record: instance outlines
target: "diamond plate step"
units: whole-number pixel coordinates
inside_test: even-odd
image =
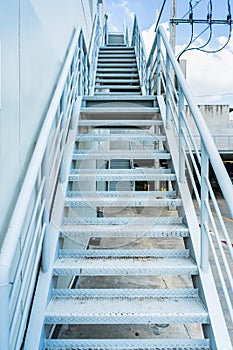
[[[124,127],[131,126],[140,127],[161,126],[163,121],[159,120],[152,120],[154,119],[148,120],[93,120],[95,119],[90,120],[86,119],[88,120],[80,120],[79,122],[79,126],[85,126],[100,127],[104,127],[109,126],[107,127],[116,126],[126,126]],[[87,107],[89,108],[83,108],[82,111],[84,113],[90,111],[90,113],[94,112],[98,112],[97,108],[93,108]],[[156,111],[143,111],[143,113],[153,113]],[[108,109],[104,109],[107,111],[100,113],[108,113]],[[114,112],[111,108],[110,111],[111,113],[115,113]],[[132,113],[134,113],[133,110]]]
[[[151,108],[149,107],[145,108],[125,107],[119,107],[115,106],[117,107],[92,107],[82,108],[80,112],[82,116],[83,115],[88,114],[93,114],[102,116],[104,115],[111,116],[109,115],[119,116],[119,114],[123,114],[127,116],[131,115],[134,116],[142,115],[147,117],[151,115],[152,116],[159,112],[159,108]],[[134,125],[134,121],[134,120],[125,120],[126,125]],[[141,120],[141,121],[138,120],[138,126],[142,125],[146,125],[147,121],[145,121]],[[155,120],[152,120],[150,125],[156,125],[156,123],[154,124]],[[116,120],[115,123],[119,122],[121,122]],[[102,122],[108,122],[102,120]],[[81,121],[80,119],[79,124],[79,126]],[[137,122],[137,120],[135,120],[135,122]]]
[[[99,56],[97,65],[99,65],[99,63],[105,63],[103,62],[112,63],[119,63],[123,62],[128,63],[135,63],[136,61],[136,60],[135,56],[131,56],[127,55],[124,57],[120,56],[116,57],[115,56],[109,57],[111,56],[103,57]]]
[[[136,66],[132,67],[124,68],[118,68],[120,67],[116,68],[114,66],[114,71],[113,68],[109,68],[97,67],[97,73],[107,72],[111,72],[113,74],[114,72],[114,74],[118,72],[128,72],[126,73],[130,74],[134,72],[137,73],[138,76],[138,71]]]
[[[198,296],[198,291],[194,289],[147,289],[143,290],[131,289],[87,289],[83,290],[79,289],[58,290],[53,290],[53,295],[46,311],[45,319],[45,323],[50,324],[151,324],[155,323],[166,324],[179,324],[198,323],[205,324],[209,322],[208,314]]]
[[[90,169],[74,170],[69,176],[69,181],[84,181],[88,180],[99,181],[176,181],[176,175],[168,173],[161,173],[154,171],[148,171],[144,168],[143,170],[135,168],[137,169],[98,169],[94,170]],[[80,159],[85,159],[85,157],[84,157]],[[97,157],[93,157],[94,159]],[[113,157],[110,158],[113,159]]]
[[[138,96],[142,94],[140,90],[140,92],[138,91],[134,91],[128,92],[124,91],[123,93],[123,91],[119,92],[114,91],[102,92],[96,92],[95,90],[95,95],[98,96],[110,96],[108,95],[117,96],[130,96],[130,98],[136,95],[138,95]]]
[[[166,141],[166,137],[165,135],[147,134],[133,134],[127,133],[129,134],[78,134],[76,137],[76,141],[81,142],[93,142],[114,141],[119,141],[117,140],[126,141],[132,141],[140,143],[141,142],[155,142],[157,141],[164,142]]]
[[[175,199],[167,198],[159,199],[155,198],[155,199],[149,197],[143,196],[135,198],[131,198],[111,197],[99,198],[95,196],[86,198],[83,195],[83,198],[74,198],[68,197],[65,201],[65,207],[90,207],[88,206],[95,207],[100,207],[98,206],[107,207],[113,207],[117,206],[118,207],[124,206],[131,207],[129,206],[136,207],[162,207],[167,206],[175,207],[182,206],[182,199]]]
[[[63,225],[61,228],[61,236],[67,236],[67,235],[71,238],[101,238],[105,237],[128,238],[162,238],[169,237],[167,238],[180,237],[189,237],[189,232],[188,228],[184,225],[180,224],[172,225],[160,225],[154,226],[148,225],[137,225],[129,224],[128,226],[116,225],[95,225],[95,227],[79,224],[81,225]]]
[[[119,151],[113,151],[115,150],[107,151],[100,151],[92,150],[94,151],[86,150],[79,150],[73,153],[73,159],[77,160],[92,159],[120,159],[133,159],[171,159],[171,154],[164,151],[152,151],[148,152],[148,150],[142,151],[139,150],[135,151],[130,151],[124,150],[119,156]]]
[[[92,276],[137,275],[198,275],[198,270],[196,264],[189,256],[189,250],[105,250],[97,249],[95,250],[79,251],[65,250],[61,250],[59,259],[55,263],[53,273],[56,276],[76,276],[82,274],[82,276]]]
[[[46,339],[45,342],[45,350],[51,350],[55,349],[64,350],[130,350],[210,350],[210,345],[208,339],[78,339]]]
[[[182,224],[182,218],[180,217],[161,217],[163,216],[155,217],[150,217],[140,216],[140,214],[136,217],[120,217],[114,218],[116,217],[100,218],[102,217],[96,218],[91,217],[73,218],[64,218],[63,226],[64,225],[91,225],[95,226],[100,225],[100,227],[103,225],[116,225],[116,228],[121,225],[125,225],[127,226],[136,224],[140,227],[144,227],[144,225],[152,225],[150,226],[157,225],[177,225]]]
[[[112,71],[115,71],[115,67],[117,68],[121,68],[125,67],[125,68],[127,67],[131,69],[132,68],[137,68],[137,64],[135,63],[123,63],[125,62],[119,63],[113,62],[111,63],[98,63],[97,70],[99,70],[99,68],[104,68],[113,67]]]
[[[98,89],[126,89],[133,90],[138,89],[141,87],[138,85],[121,85],[116,84],[112,85],[95,85],[95,88]],[[128,83],[130,83],[129,81]]]
[[[139,79],[130,79],[130,77],[126,77],[125,79],[117,79],[119,78],[111,79],[96,79],[95,83],[111,84],[118,83],[116,84],[122,83],[139,84]],[[105,78],[105,77],[106,76],[102,77]]]
[[[116,73],[115,72],[113,73],[103,73],[105,74],[101,73],[102,74],[98,73],[97,72],[96,77],[101,77],[103,76],[105,78],[111,78],[118,77],[116,78],[120,77],[131,78],[138,77],[138,74],[136,73],[132,73],[130,70],[128,74],[126,73],[118,73],[120,72]]]
[[[67,191],[66,195],[68,198],[71,197],[81,198],[85,199],[92,198],[101,199],[105,200],[105,198],[122,198],[124,199],[125,197],[138,199],[136,198],[141,198],[142,196],[149,199],[150,198],[162,197],[163,198],[171,197],[175,198],[176,196],[176,191],[122,191],[99,191],[95,192],[91,191]]]

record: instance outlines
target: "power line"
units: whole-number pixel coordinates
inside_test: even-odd
[[[162,15],[164,9],[165,3],[166,5],[166,0],[164,0],[159,14],[156,24],[154,32],[155,30],[155,33],[157,29]]]
[[[175,24],[180,24],[180,23],[184,24],[189,23],[191,26],[191,34],[189,42],[186,46],[180,53],[177,59],[179,60],[182,54],[187,51],[194,50],[198,50],[207,53],[216,53],[220,51],[225,48],[228,44],[231,38],[232,24],[233,24],[231,12],[230,0],[227,0],[227,14],[226,19],[217,20],[213,19],[213,4],[212,0],[209,0],[207,8],[207,14],[206,19],[198,19],[194,18],[194,13],[193,9],[201,2],[201,0],[197,1],[193,6],[192,1],[193,0],[189,0],[189,10],[181,19],[174,18],[170,20],[170,23]],[[213,38],[213,25],[216,24],[229,25],[229,30],[228,37],[225,43],[220,47],[216,49],[212,49],[208,50],[207,47]],[[209,36],[205,43],[198,47],[190,47],[201,35],[205,33],[209,28]],[[207,27],[194,38],[193,39],[194,33],[194,24],[207,24]],[[189,18],[185,18],[189,14]]]

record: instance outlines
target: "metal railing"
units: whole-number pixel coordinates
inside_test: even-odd
[[[48,267],[50,250],[47,239],[45,245],[46,234],[50,221],[54,198],[65,155],[64,151],[69,133],[73,126],[75,115],[77,118],[76,101],[78,96],[90,94],[90,83],[93,79],[93,72],[98,40],[98,19],[96,18],[93,31],[94,35],[91,54],[88,56],[83,33],[79,27],[75,30],[63,68],[40,133],[19,195],[16,204],[0,253],[0,308],[1,312],[0,349],[20,349],[29,315],[41,259],[42,268],[45,272]]]
[[[160,26],[157,31],[153,45],[147,63],[147,94],[154,95],[163,95],[166,102],[166,128],[171,130],[175,133],[178,144],[179,154],[179,173],[178,175],[180,183],[186,182],[190,184],[190,195],[195,198],[197,216],[200,216],[200,227],[196,229],[199,232],[201,245],[199,256],[197,258],[200,267],[204,272],[208,269],[210,265],[214,273],[215,281],[223,292],[229,315],[223,314],[233,321],[233,302],[232,298],[233,286],[232,272],[231,271],[233,256],[233,252],[232,243],[226,228],[224,220],[212,185],[209,176],[209,166],[211,165],[221,190],[224,202],[228,208],[231,217],[233,217],[233,186],[221,159],[213,139],[210,134],[200,110],[194,102],[188,86],[178,63],[167,39],[164,29]],[[189,105],[192,127],[189,123],[185,112],[185,105]],[[194,124],[196,129],[194,138],[193,131]],[[197,145],[196,141],[197,134],[199,141]]]
[[[143,40],[136,16],[134,18],[134,22],[132,36],[131,44],[135,49],[136,56],[138,69],[140,81],[141,86],[143,95],[145,95],[146,77],[146,53]]]

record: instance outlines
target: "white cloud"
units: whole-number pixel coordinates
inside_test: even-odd
[[[120,3],[112,2],[112,6],[118,8],[122,8],[127,16],[128,16],[131,21],[135,20],[134,19],[134,13],[129,9],[127,0],[121,0],[121,2]]]

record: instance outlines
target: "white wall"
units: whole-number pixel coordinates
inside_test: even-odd
[[[208,127],[213,138],[219,151],[233,151],[233,122],[230,118],[230,112],[229,105],[200,105],[199,107]],[[194,135],[198,135],[196,129],[190,117],[190,111],[186,108],[189,121],[191,124]]]
[[[31,155],[60,71],[65,58],[75,25],[80,25],[83,29],[88,45],[91,32],[93,20],[96,10],[96,0],[48,0],[44,1],[38,0],[5,0],[0,2],[0,31],[1,53],[1,81],[0,134],[0,216],[0,238],[4,235]]]

